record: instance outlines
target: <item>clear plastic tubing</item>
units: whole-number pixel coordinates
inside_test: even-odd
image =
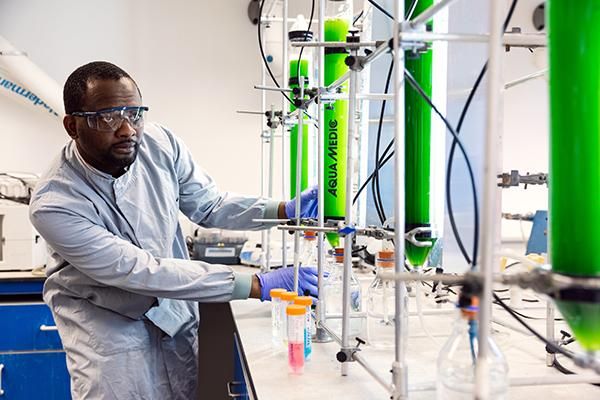
[[[281,319],[282,343],[283,349],[287,344],[287,335],[285,334],[287,327],[287,317],[286,310],[289,305],[293,305],[295,298],[298,297],[297,293],[291,292],[286,291],[280,295],[281,301],[280,310],[281,308]]]
[[[283,338],[282,321],[281,314],[282,316],[281,305],[281,294],[286,292],[286,290],[279,288],[275,288],[270,290],[271,302],[271,311],[272,333],[272,343],[274,348],[281,348],[283,345]]]
[[[313,301],[311,297],[307,296],[299,296],[294,300],[294,304],[299,305],[305,307],[305,320],[304,343],[304,348],[305,360],[309,360],[312,352],[312,335],[311,312],[311,308]]]
[[[305,346],[304,342],[305,338],[306,312],[306,307],[301,305],[291,305],[286,308],[287,319],[288,347],[288,363],[290,372],[294,374],[302,374],[304,369],[305,357]]]

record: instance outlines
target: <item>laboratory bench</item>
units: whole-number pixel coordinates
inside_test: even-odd
[[[28,272],[0,272],[0,400],[25,400],[38,399],[61,400],[70,399],[70,382],[66,364],[66,356],[50,310],[42,298],[42,290],[45,277]]]
[[[231,393],[230,398],[267,400],[316,398],[323,399],[390,399],[385,390],[356,362],[350,363],[347,376],[341,376],[341,365],[335,358],[340,346],[334,342],[313,344],[311,359],[305,363],[303,375],[293,375],[288,372],[287,351],[274,352],[271,343],[270,303],[250,299],[232,301],[230,305],[234,324],[234,361],[238,369],[233,379],[225,384]],[[424,331],[417,316],[411,315],[407,357],[409,380],[410,399],[435,399],[436,362],[439,351],[451,330],[455,315],[450,308],[446,314],[425,317],[424,323],[431,338]],[[498,323],[493,325],[495,340],[508,360],[510,378],[565,376],[555,370],[545,366],[545,346],[535,338],[524,333],[515,320],[499,309],[494,309],[494,317]],[[571,399],[577,397],[584,399],[600,398],[600,388],[587,384],[572,384],[568,385],[524,386],[509,387],[509,398],[515,400],[548,399]],[[360,345],[360,351],[365,361],[382,376],[391,381],[390,369],[394,358],[394,349],[380,350]],[[545,309],[541,303],[536,309],[520,310],[536,317],[545,317]],[[530,321],[539,332],[545,332],[543,321]],[[361,282],[366,285],[373,277],[369,274],[358,274]]]

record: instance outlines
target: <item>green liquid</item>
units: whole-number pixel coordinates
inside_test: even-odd
[[[298,125],[291,126],[290,133],[290,198],[294,198],[296,194],[297,149]],[[308,186],[308,182],[309,150],[308,146],[309,134],[309,128],[306,115],[304,118],[302,141],[301,180],[301,191],[305,190]],[[300,59],[300,69],[298,70],[298,59],[292,59],[290,62],[290,69],[289,74],[290,78],[298,78],[298,72],[305,78],[305,88],[309,86],[309,65],[308,60]],[[290,83],[290,88],[296,88],[300,86],[296,83]],[[296,107],[290,104],[290,111],[294,111]]]
[[[600,208],[597,203],[600,196],[600,120],[598,116],[600,105],[600,2],[596,0],[548,0],[548,18],[550,85],[550,176],[549,189],[550,200],[549,217],[551,265],[555,272],[579,276],[600,276],[600,254],[598,250],[598,238],[594,233],[600,225]],[[557,304],[582,346],[589,350],[600,350],[600,304],[570,301],[558,301]]]
[[[431,108],[408,83],[405,88],[405,206],[407,231],[416,226],[430,226],[430,167],[431,145]],[[432,93],[432,50],[419,54],[417,58],[412,58],[410,54],[406,52],[405,68],[409,71],[430,98]],[[432,247],[417,247],[406,241],[406,255],[412,266],[422,266],[426,260]],[[415,16],[433,4],[432,0],[418,1]],[[406,0],[407,6],[413,1]]]
[[[337,18],[326,19],[324,29],[325,41],[330,42],[345,42],[348,34],[349,28],[349,21],[345,19]]]
[[[326,105],[324,111],[325,134],[324,153],[324,180],[325,184],[324,193],[324,219],[341,219],[345,218],[346,184],[346,166],[348,131],[348,100],[338,100],[333,103]],[[348,68],[344,62],[348,54],[333,54],[325,54],[324,61],[324,72],[325,86],[329,85],[347,72]],[[331,19],[324,21],[325,41],[346,41],[349,25],[348,21],[340,19]],[[327,233],[327,239],[333,247],[339,246],[339,238],[337,234]],[[347,82],[341,87],[342,93],[347,93],[348,88]]]
[[[416,267],[420,267],[424,265],[431,250],[437,239],[435,238],[425,238],[416,240],[420,241],[431,241],[432,246],[428,247],[419,247],[405,240],[405,253],[408,260],[411,266]]]
[[[600,304],[582,302],[560,301],[555,301],[561,313],[571,328],[581,346],[585,349],[591,351],[600,351]]]

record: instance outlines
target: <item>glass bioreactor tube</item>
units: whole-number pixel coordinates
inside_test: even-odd
[[[550,134],[550,204],[549,213],[551,265],[554,271],[565,275],[600,278],[600,254],[597,250],[598,240],[594,233],[600,224],[600,207],[595,203],[600,197],[600,121],[598,114],[600,99],[597,92],[600,85],[600,40],[600,3],[596,0],[550,0],[548,4],[549,19],[550,113],[551,117]],[[600,291],[569,289],[561,292],[557,297],[557,306],[572,329],[582,347],[589,351],[600,351]]]
[[[308,88],[313,81],[313,50],[309,47],[292,47],[289,58],[289,87],[292,89],[299,87],[300,76],[305,78],[304,89]],[[304,118],[302,137],[301,184],[300,192],[308,187],[309,177],[309,135],[310,127],[307,116],[302,113],[297,118]],[[298,124],[294,124],[290,130],[290,198],[294,198],[296,194],[297,146]],[[294,24],[288,34],[290,42],[308,42],[313,40],[313,33],[308,30],[308,25],[303,15],[298,15]],[[297,108],[293,105],[290,105],[291,112]]]
[[[406,232],[418,227],[431,227],[430,212],[430,194],[431,124],[431,108],[416,91],[409,85],[405,85],[405,188]],[[414,53],[406,51],[405,66],[430,98],[432,93],[432,50],[428,49],[423,52]],[[407,241],[405,247],[406,257],[412,266],[419,267],[424,264],[432,247],[419,247]],[[422,0],[417,3],[414,15],[418,14],[433,5],[433,0]],[[416,240],[430,241],[434,244],[436,238],[431,233],[423,233],[416,236]],[[412,1],[407,0],[405,2],[408,10]]]
[[[324,218],[342,220],[345,215],[346,178],[346,163],[348,132],[348,100],[340,99],[324,106],[325,141],[324,158]],[[345,42],[352,20],[352,1],[342,0],[328,0],[326,6],[324,28],[325,41],[332,42]],[[328,86],[348,71],[345,60],[349,52],[344,48],[325,48],[324,65],[324,74],[325,86]],[[339,246],[339,236],[335,233],[327,233],[327,239],[334,248]],[[345,82],[340,88],[341,93],[348,93],[348,82]]]

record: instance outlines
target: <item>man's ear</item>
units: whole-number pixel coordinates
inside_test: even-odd
[[[77,139],[78,137],[76,126],[75,116],[67,115],[63,118],[63,125],[69,136],[73,139]]]

